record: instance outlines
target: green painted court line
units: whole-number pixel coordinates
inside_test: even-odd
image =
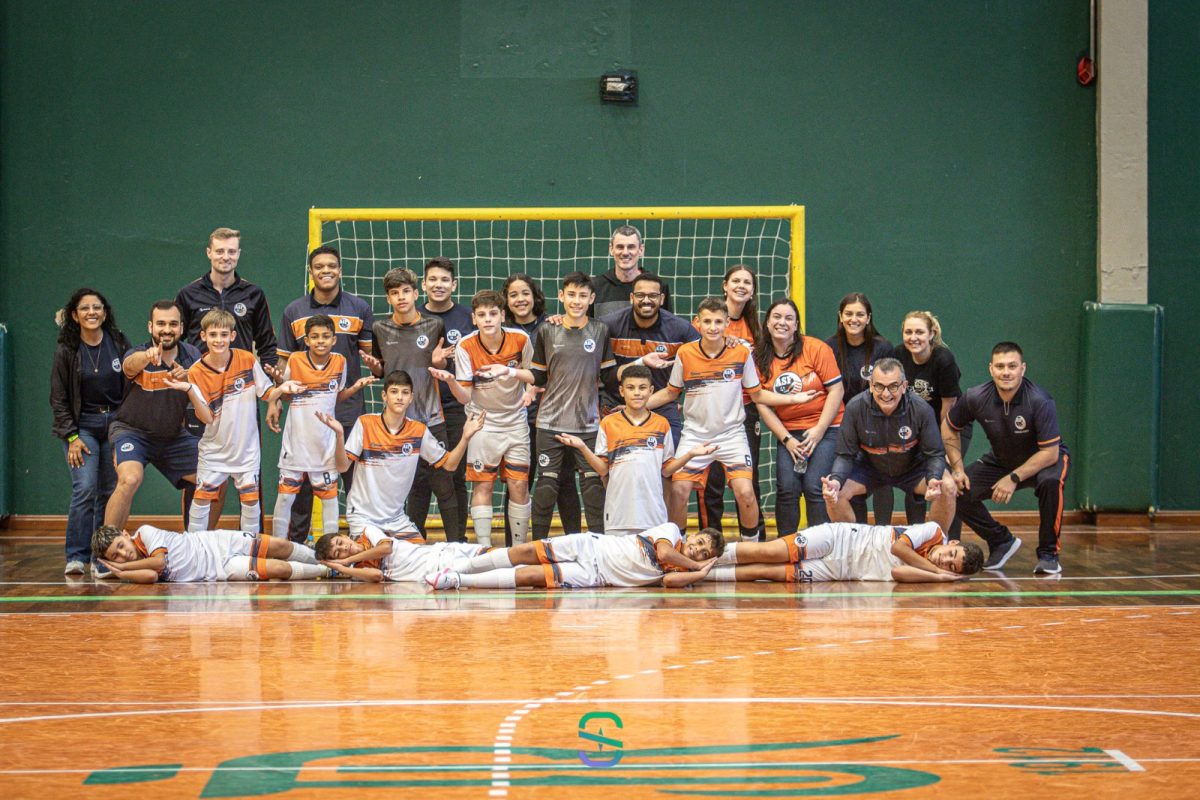
[[[1200,596],[1200,589],[1174,590],[1098,590],[1030,591],[940,592],[896,594],[892,592],[802,593],[789,594],[773,593],[740,593],[654,592],[642,593],[614,592],[599,593],[578,591],[560,592],[494,592],[466,595],[480,599],[508,597],[533,600],[565,597],[630,598],[762,600],[869,598],[910,599],[937,598],[1024,598],[1047,597],[1127,597]],[[365,601],[425,600],[432,601],[455,596],[448,593],[418,593],[414,594],[283,594],[192,596],[183,595],[53,596],[22,596],[0,597],[0,603],[71,603],[158,601],[163,602],[243,602],[248,601],[269,602],[324,601],[350,600]]]

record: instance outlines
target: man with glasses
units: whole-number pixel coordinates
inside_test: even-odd
[[[957,486],[946,466],[945,454],[936,416],[927,402],[909,392],[902,365],[894,358],[884,358],[875,364],[870,375],[869,390],[853,398],[845,407],[837,449],[837,456],[830,475],[822,477],[823,493],[830,518],[834,522],[855,522],[855,516],[850,500],[856,496],[868,494],[881,487],[897,486],[931,501],[929,517],[947,531],[954,516]]]
[[[608,327],[613,351],[618,367],[618,379],[626,366],[635,363],[646,365],[651,371],[653,391],[659,391],[667,386],[676,351],[685,343],[700,340],[700,334],[689,322],[663,309],[666,293],[666,285],[662,278],[651,272],[641,272],[633,281],[630,292],[622,309],[605,315],[601,319]],[[668,420],[674,441],[677,445],[683,425],[678,403],[672,401],[654,410]],[[602,393],[601,404],[608,410],[620,404],[620,400]]]

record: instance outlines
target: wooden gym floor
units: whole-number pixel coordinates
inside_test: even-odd
[[[0,798],[367,798],[854,797],[1165,798],[1200,796],[1200,530],[1100,530],[1076,526],[1064,536],[1063,577],[1034,578],[1034,531],[1004,573],[953,585],[819,584],[796,591],[780,584],[703,585],[693,590],[427,592],[415,584],[368,585],[339,582],[137,586],[62,579],[62,543],[44,538],[0,539]]]

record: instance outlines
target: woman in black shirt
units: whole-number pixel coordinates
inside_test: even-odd
[[[50,402],[53,414],[53,433],[62,440],[67,463],[70,469],[72,488],[65,541],[66,575],[81,575],[91,558],[91,534],[103,521],[105,506],[116,484],[116,475],[108,427],[125,395],[126,383],[121,363],[131,344],[117,326],[109,302],[100,292],[90,288],[79,288],[55,317],[61,327],[52,368]]]

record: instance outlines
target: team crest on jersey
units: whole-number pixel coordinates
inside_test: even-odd
[[[125,452],[126,453],[134,451],[134,444],[131,442],[127,442],[122,444],[120,448],[121,452]]]
[[[111,363],[112,369],[115,373],[121,371],[121,363],[118,358],[114,358]]]
[[[251,581],[256,581],[260,580],[259,573],[255,570],[252,569],[247,571],[247,579]]]
[[[338,328],[343,331],[350,331],[351,322],[349,318],[339,317],[337,321]]]
[[[401,450],[402,455],[407,456],[411,455],[413,448],[412,443],[407,442],[402,445]]]
[[[657,447],[658,441],[656,437],[651,436],[646,439],[646,443],[647,447],[652,449]]]
[[[472,465],[476,471],[483,471],[483,464],[481,460],[475,460]]]
[[[594,352],[596,345],[595,339],[590,338],[586,338],[583,343],[583,348],[585,352],[590,353]]]
[[[726,368],[722,374],[723,379],[727,381],[732,380],[735,374],[734,370],[731,368]]]
[[[1014,426],[1018,431],[1022,431],[1026,429],[1027,423],[1024,417],[1019,414],[1014,420]]]
[[[446,340],[449,344],[454,345],[460,340],[461,334],[459,330],[455,329],[451,329],[446,332]]]
[[[801,380],[795,373],[789,372],[784,372],[777,377],[773,386],[773,391],[782,394],[789,394],[801,384]]]
[[[429,338],[423,334],[418,336],[415,343],[418,348],[422,350],[426,348],[429,343]]]
[[[332,392],[337,389],[338,381],[335,379],[330,379],[328,385],[328,390]]]
[[[654,347],[654,352],[661,355],[667,353],[667,346],[663,343],[659,343]]]
[[[543,453],[538,456],[538,462],[539,466],[544,467],[548,466],[550,459],[548,453]]]
[[[245,383],[244,379],[239,377],[240,378],[235,379],[233,386],[236,391],[240,391],[244,389]]]
[[[511,368],[516,368],[518,364],[517,360],[513,359],[511,359],[507,362],[507,366]]]
[[[868,364],[864,364],[860,369],[859,373],[861,379],[865,381],[869,380],[872,369],[872,365]]]
[[[911,438],[913,434],[912,429],[908,426],[901,426],[899,429],[898,434],[901,440],[907,440]]]
[[[233,308],[234,314],[239,317],[244,317],[247,312],[247,306],[243,303],[237,303]]]

